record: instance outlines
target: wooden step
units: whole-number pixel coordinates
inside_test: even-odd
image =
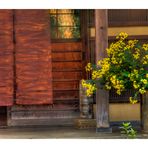
[[[78,118],[80,119],[75,119],[74,124],[76,128],[81,129],[85,129],[96,128],[96,120],[94,119],[84,119]]]

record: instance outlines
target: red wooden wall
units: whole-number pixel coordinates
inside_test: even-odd
[[[15,24],[14,22],[15,30],[15,37],[16,43],[15,47],[16,57],[16,82],[17,86],[16,93],[16,104],[52,104],[53,101],[52,96],[52,73],[51,52],[50,33],[49,20],[49,16],[48,11],[44,10],[15,10]]]
[[[52,43],[52,52],[53,70],[53,92],[54,100],[72,100],[78,100],[79,96],[79,82],[82,77],[82,43],[80,42],[68,42],[66,43]]]
[[[13,80],[14,82],[13,71],[13,51],[13,15],[12,10],[0,10],[0,106],[8,106],[13,104]]]
[[[48,10],[0,10],[0,33],[3,35],[0,35],[0,69],[0,104],[5,106],[15,104],[28,105],[47,104],[51,104],[53,103],[57,106],[64,106],[66,105],[69,109],[69,105],[73,107],[78,109],[79,93],[79,82],[82,77],[82,72],[83,68],[82,63],[82,41],[59,43],[53,43],[51,48],[50,35],[50,30],[49,15]]]

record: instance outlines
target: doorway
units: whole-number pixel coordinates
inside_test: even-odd
[[[82,27],[82,10],[77,10],[65,9],[57,10],[53,9],[55,10],[49,10],[50,16],[51,35],[52,55],[52,60],[53,90],[53,94],[54,104],[59,104],[64,108],[69,107],[73,110],[78,111],[79,109],[79,84],[81,79],[85,77],[84,71],[85,63],[85,51]]]

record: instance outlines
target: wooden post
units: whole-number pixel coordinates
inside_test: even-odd
[[[106,58],[106,49],[108,46],[108,35],[107,31],[108,27],[108,23],[107,10],[103,9],[105,10],[95,10],[95,32],[96,30],[95,37],[95,47],[96,63],[98,62],[96,61],[103,59],[105,56]],[[109,125],[109,93],[107,91],[100,89],[96,91],[96,120],[97,124],[96,131],[99,132],[110,132],[112,131]]]
[[[146,94],[143,95],[142,102],[142,122],[143,132],[148,133],[148,92],[147,90]]]

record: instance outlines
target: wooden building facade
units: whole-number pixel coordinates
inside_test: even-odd
[[[80,113],[79,108],[79,83],[82,78],[89,78],[89,74],[86,73],[84,68],[87,62],[95,63],[95,60],[105,57],[105,49],[119,32],[124,31],[130,35],[130,38],[134,38],[138,39],[142,42],[147,42],[148,38],[148,10],[0,10],[0,116],[1,126],[17,126],[40,125],[48,125],[55,126],[59,125],[64,126],[73,124],[74,119],[78,118]],[[96,105],[97,128],[108,128],[110,121],[114,122],[119,121],[128,120],[141,122],[142,107],[141,102],[134,106],[130,106],[127,99],[124,95],[119,97],[112,92],[108,94],[105,92],[98,92],[96,99],[93,100]],[[125,111],[129,112],[134,109],[136,112],[125,115]],[[104,122],[104,112],[107,111],[105,120]],[[102,98],[101,102],[98,98]]]

